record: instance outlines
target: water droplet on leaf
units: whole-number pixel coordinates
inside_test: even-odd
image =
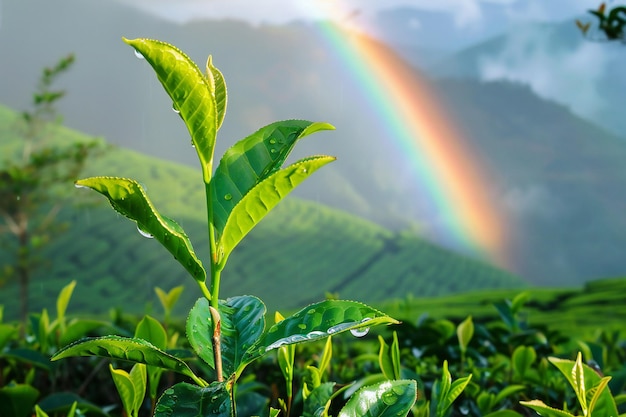
[[[273,138],[269,140],[269,143],[272,144],[276,144],[276,139]]]
[[[368,334],[369,330],[369,327],[363,327],[365,328],[351,329],[350,332],[351,334],[356,337],[362,337]]]
[[[137,225],[137,229],[140,234],[145,237],[150,239],[154,237],[153,235],[141,229],[139,225]]]
[[[141,52],[139,52],[136,48],[134,51],[135,56],[139,59],[145,59],[145,58]]]
[[[269,151],[273,154],[277,152],[277,150],[273,148]]]
[[[74,184],[75,188],[80,189],[84,189],[89,188],[89,187],[76,183]]]
[[[228,194],[225,194],[224,197],[225,200],[228,201],[232,200],[232,196],[229,192]]]
[[[175,113],[179,114],[180,112],[180,111],[174,102],[173,104],[172,102],[172,109]]]

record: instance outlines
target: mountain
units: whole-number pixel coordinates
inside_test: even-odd
[[[425,68],[428,73],[438,78],[469,78],[484,81],[509,81],[529,85],[536,95],[566,105],[576,114],[586,118],[626,139],[626,123],[620,110],[624,107],[626,92],[626,76],[623,70],[626,65],[626,52],[623,44],[592,41],[598,35],[592,32],[589,38],[583,38],[573,19],[558,23],[544,23],[522,24],[512,28],[504,33],[450,54]],[[591,17],[581,16],[580,21],[591,22]],[[420,51],[414,51],[413,55],[415,62],[420,55]]]
[[[112,1],[82,0],[13,0],[3,3],[2,18],[0,44],[4,59],[0,60],[0,101],[15,109],[25,108],[41,67],[54,63],[61,55],[74,50],[78,64],[61,82],[69,90],[61,108],[67,125],[92,135],[104,135],[108,141],[146,154],[197,167],[196,157],[186,131],[148,65],[137,58],[119,38],[145,36],[166,40],[185,50],[196,62],[203,63],[209,53],[225,76],[229,90],[229,108],[218,139],[218,153],[263,125],[280,119],[299,118],[331,122],[338,130],[317,135],[302,142],[295,157],[317,153],[336,155],[339,159],[296,192],[296,196],[357,215],[397,233],[417,228],[436,244],[445,243],[424,231],[433,214],[422,208],[431,198],[416,185],[410,161],[394,143],[384,117],[365,100],[363,89],[315,24],[297,23],[282,26],[252,25],[238,21],[202,21],[181,25],[165,22]],[[622,211],[624,182],[622,171],[625,141],[556,101],[537,94],[536,87],[524,87],[524,79],[479,77],[445,70],[449,65],[440,60],[441,67],[430,66],[431,83],[449,113],[490,178],[489,191],[510,222],[511,271],[541,285],[577,284],[592,278],[624,275],[623,257],[619,249],[626,239]],[[362,42],[401,70],[428,81],[428,76],[410,65],[411,47],[429,48],[411,41],[404,45],[402,56],[389,44],[362,36]],[[555,45],[581,42],[578,32],[555,35]],[[496,50],[494,45],[507,45],[510,34],[476,46]],[[577,77],[568,91],[583,91],[588,86]],[[556,53],[551,65],[576,63]],[[538,36],[551,46],[551,34],[538,30]],[[580,43],[583,53],[588,47],[609,46]],[[447,45],[434,45],[437,50],[450,53]],[[482,52],[471,53],[477,63]],[[621,91],[616,81],[612,95]],[[511,59],[511,65],[525,62]]]
[[[251,293],[263,299],[270,310],[296,309],[324,298],[327,292],[366,302],[379,302],[408,295],[429,296],[489,288],[524,288],[527,284],[521,278],[483,263],[453,253],[423,240],[415,232],[395,232],[350,214],[310,201],[289,197],[267,216],[234,251],[222,275],[221,298]],[[187,311],[201,294],[181,265],[156,242],[140,235],[132,222],[115,213],[102,197],[84,190],[77,190],[69,184],[70,202],[60,214],[68,226],[67,232],[57,235],[41,256],[47,264],[32,278],[30,297],[31,310],[49,309],[60,289],[73,279],[78,282],[72,302],[73,311],[103,313],[114,307],[122,307],[124,312],[141,313],[151,303],[156,305],[154,286],[166,290],[182,284],[186,288],[179,304],[180,313]],[[142,184],[157,210],[180,223],[189,236],[199,257],[207,259],[208,247],[204,190],[200,170],[116,147],[89,165],[83,176],[100,175],[119,176],[136,179]],[[0,105],[0,151],[4,156],[13,153],[19,140],[14,134],[15,114]],[[15,318],[19,298],[17,284],[5,283],[0,300],[7,318]],[[53,139],[61,145],[69,140],[84,140],[88,138],[78,132],[59,127]],[[10,262],[9,253],[3,250],[0,254],[0,266]]]

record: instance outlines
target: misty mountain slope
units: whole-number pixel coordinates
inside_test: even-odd
[[[522,288],[527,284],[519,277],[480,262],[462,257],[423,240],[416,233],[398,233],[347,213],[306,200],[288,197],[263,220],[234,251],[222,276],[221,298],[244,294],[253,294],[263,299],[270,309],[293,309],[324,298],[326,292],[338,292],[344,298],[373,302],[403,297],[410,293],[424,296],[490,288]],[[62,287],[72,280],[79,282],[70,308],[81,311],[102,313],[115,306],[122,306],[126,312],[140,313],[148,302],[156,303],[153,288],[158,286],[166,290],[178,285],[186,286],[179,308],[185,312],[200,295],[188,274],[158,242],[140,236],[134,223],[113,211],[105,199],[87,190],[77,190],[69,183],[70,203],[61,211],[61,218],[68,223],[68,231],[58,236],[44,251],[45,268],[39,270],[32,280],[31,305],[35,311],[50,305]],[[207,260],[208,248],[204,189],[199,170],[118,147],[90,164],[84,175],[113,175],[136,179],[144,186],[154,205],[163,214],[174,219],[185,229],[200,259]],[[16,114],[0,105],[0,155],[8,155],[14,151],[19,140],[14,131]],[[2,286],[0,303],[5,305],[5,314],[17,313],[18,288],[13,281]],[[78,132],[59,127],[54,139],[59,141],[88,139]],[[10,262],[9,253],[3,250],[0,254],[0,266]],[[308,181],[320,180],[315,176]]]
[[[626,105],[626,54],[621,43],[596,42],[583,37],[572,19],[556,24],[526,24],[511,28],[503,34],[454,53],[427,67],[426,71],[437,78],[469,78],[487,81],[503,80],[527,84],[541,97],[561,103],[568,103],[573,112],[586,118],[626,139],[626,122],[619,111]],[[592,17],[588,15],[580,18],[583,22],[592,22]],[[420,51],[416,51],[414,59],[418,59]],[[548,67],[553,71],[544,71]]]
[[[516,270],[536,283],[570,284],[582,276],[619,276],[626,268],[621,248],[626,244],[626,218],[623,214],[623,208],[626,204],[626,142],[591,123],[573,115],[567,108],[539,99],[528,87],[503,82],[479,83],[469,80],[442,80],[438,85],[438,93],[463,131],[470,132],[477,146],[482,149],[490,171],[498,174],[492,180],[497,186],[499,198],[516,233],[512,238],[516,254]],[[553,271],[549,277],[544,274],[547,270]],[[489,113],[483,112],[484,108],[492,109]]]
[[[357,84],[354,74],[343,62],[337,48],[322,36],[317,25],[300,23],[282,26],[254,26],[238,21],[205,21],[181,26],[165,22],[110,1],[60,0],[52,3],[41,0],[3,2],[3,22],[0,28],[0,74],[0,100],[18,110],[26,105],[41,67],[53,63],[57,57],[72,50],[77,53],[77,66],[61,80],[69,92],[61,107],[68,125],[136,151],[197,167],[196,157],[184,127],[148,65],[137,58],[119,37],[149,36],[175,43],[202,66],[209,53],[225,75],[229,91],[229,108],[218,138],[217,153],[265,124],[281,119],[298,118],[334,123],[338,130],[314,135],[298,145],[296,157],[321,153],[336,155],[339,161],[320,171],[315,181],[306,182],[294,195],[358,215],[399,232],[410,226],[427,230],[432,214],[422,208],[432,200],[417,184],[411,161],[399,147],[380,110],[369,105],[364,94],[368,86]],[[623,275],[625,266],[621,252],[626,234],[621,215],[624,182],[620,163],[623,145],[612,135],[580,119],[562,106],[541,98],[532,91],[507,82],[485,83],[473,78],[461,82],[442,80],[435,83],[451,116],[450,123],[458,125],[476,160],[490,174],[489,191],[497,197],[493,202],[511,221],[509,250],[514,272],[540,284],[579,283],[590,278]],[[362,42],[398,69],[428,80],[388,44],[362,37]],[[555,45],[580,42],[579,33],[555,35]],[[538,31],[539,40],[551,45],[548,35]],[[577,82],[575,92],[589,87],[583,82]],[[512,58],[509,67],[522,61]]]

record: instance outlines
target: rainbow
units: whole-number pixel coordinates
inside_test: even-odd
[[[388,135],[403,154],[410,159],[419,188],[434,206],[446,235],[441,238],[453,247],[506,268],[509,264],[506,234],[506,220],[487,190],[487,176],[474,161],[472,149],[468,147],[463,137],[455,130],[452,119],[447,116],[426,84],[410,66],[387,47],[353,30],[342,28],[333,23],[318,22],[319,32],[359,85],[373,110],[380,115]]]

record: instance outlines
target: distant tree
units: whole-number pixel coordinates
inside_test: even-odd
[[[626,43],[626,6],[624,5],[615,6],[608,10],[605,3],[601,3],[598,9],[587,11],[598,18],[597,32],[601,34],[601,38],[595,38],[595,40],[620,41]],[[591,33],[590,29],[592,26],[591,22],[584,23],[577,19],[576,23],[579,29],[582,31],[583,35],[589,37]]]
[[[74,142],[58,142],[50,143],[51,127],[60,124],[61,120],[56,107],[57,102],[65,95],[65,91],[52,89],[52,83],[74,63],[74,55],[70,54],[57,62],[55,66],[44,68],[32,99],[32,109],[22,112],[15,130],[23,141],[20,151],[10,159],[0,162],[0,247],[7,250],[13,260],[13,264],[5,265],[0,272],[0,285],[5,285],[9,280],[17,279],[20,290],[20,317],[24,323],[28,314],[28,301],[29,287],[34,271],[43,264],[36,253],[64,228],[63,224],[57,220],[64,190],[68,189],[81,171],[88,156],[98,153],[103,149],[100,141]]]

